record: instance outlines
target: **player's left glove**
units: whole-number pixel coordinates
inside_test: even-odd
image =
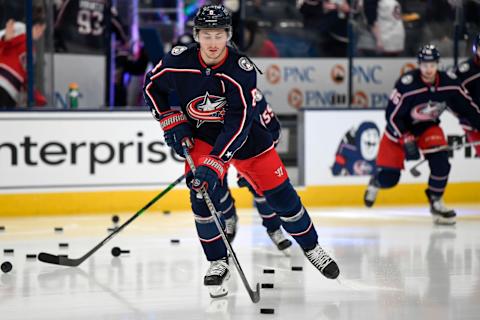
[[[420,153],[418,148],[416,144],[415,138],[416,137],[411,134],[406,134],[403,139],[404,145],[405,156],[406,160],[416,160],[420,159]]]
[[[199,164],[194,175],[191,185],[192,189],[198,192],[204,187],[211,196],[214,192],[216,187],[223,182],[223,179],[227,170],[226,164],[218,157],[208,155],[210,156],[203,156],[199,158]]]
[[[161,114],[160,125],[164,132],[164,137],[166,142],[168,146],[174,149],[179,156],[184,157],[183,150],[182,142],[186,142],[189,148],[193,147],[193,133],[191,127],[186,117],[181,111],[172,110]]]

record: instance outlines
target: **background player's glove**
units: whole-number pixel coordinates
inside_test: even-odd
[[[480,131],[476,130],[470,130],[464,129],[464,130],[466,134],[467,141],[471,143],[480,141]],[[479,145],[475,145],[474,147],[476,151],[476,157],[480,157],[480,143]]]
[[[420,153],[418,148],[416,144],[415,137],[411,134],[406,134],[403,139],[405,156],[406,160],[416,160],[420,159]]]
[[[164,132],[164,137],[166,142],[168,146],[174,149],[179,156],[184,157],[182,142],[185,140],[189,148],[193,147],[193,133],[191,127],[187,119],[184,114],[180,111],[172,110],[165,113],[161,114],[160,125]]]
[[[225,163],[219,158],[215,156],[203,156],[199,158],[199,164],[197,168],[191,185],[192,189],[198,192],[204,187],[211,196],[218,184],[222,183],[224,177],[227,170]]]

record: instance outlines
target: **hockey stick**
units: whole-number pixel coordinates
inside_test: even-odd
[[[222,227],[220,219],[217,211],[206,190],[202,188],[201,194],[206,203],[208,208],[225,245],[230,253],[234,262],[235,266],[248,293],[253,303],[259,302],[260,298],[259,283],[256,284],[256,291],[253,291],[248,282],[242,269],[239,261],[233,249],[226,236]],[[188,164],[192,172],[195,173],[196,169],[193,160],[190,155],[188,148],[184,142],[183,147],[185,156]]]
[[[75,267],[79,265],[83,262],[110,240],[134,220],[141,215],[164,195],[170,191],[174,187],[182,181],[185,177],[185,175],[182,175],[173,182],[165,189],[156,196],[147,204],[134,215],[98,244],[92,249],[81,257],[76,259],[72,259],[67,257],[41,252],[38,256],[39,260],[46,263],[60,265],[64,266]]]
[[[427,153],[434,153],[440,151],[451,151],[460,149],[464,147],[474,146],[476,145],[480,145],[480,141],[475,141],[477,142],[473,142],[461,144],[455,144],[451,146],[442,146],[430,149],[426,149]],[[421,173],[417,168],[425,162],[428,160],[425,158],[421,160],[410,169],[410,173],[415,177],[417,177],[421,175]]]

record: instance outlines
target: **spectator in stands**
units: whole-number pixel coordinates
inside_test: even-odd
[[[317,34],[320,48],[320,54],[325,56],[336,57],[345,57],[347,54],[348,41],[347,32],[347,21],[350,10],[349,0],[310,0],[302,3],[300,11],[304,19],[304,26]]]
[[[405,46],[405,30],[402,19],[402,11],[400,5],[397,0],[364,0],[359,2],[359,8],[361,12],[358,19],[365,19],[365,29],[359,36],[357,46],[361,55],[372,56],[378,55],[381,56],[398,56],[402,54]],[[369,38],[371,36],[371,42]]]
[[[244,50],[247,55],[254,57],[279,57],[279,53],[275,45],[268,37],[266,32],[258,27],[258,22],[255,20],[245,20],[244,39]]]
[[[17,22],[9,18],[4,29],[0,31],[0,107],[13,108],[26,104],[25,95],[27,84],[27,75],[25,59],[26,59],[26,25],[21,22]],[[38,8],[33,11],[33,19],[32,34],[33,40],[37,40],[43,36],[46,26],[43,11]],[[35,104],[40,106],[46,104],[46,98],[36,90],[34,92]]]

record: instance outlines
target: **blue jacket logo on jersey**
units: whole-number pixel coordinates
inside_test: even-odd
[[[223,123],[225,114],[225,107],[227,102],[225,97],[210,95],[207,91],[204,96],[202,96],[192,99],[187,105],[186,109],[189,116],[193,119],[197,121],[197,129],[205,122],[219,122]]]
[[[335,161],[331,169],[334,176],[348,176],[371,175],[375,169],[375,163],[380,140],[380,131],[375,123],[367,121],[360,124],[358,129],[354,128],[350,129],[343,137],[337,150],[335,157]]]
[[[427,103],[420,104],[411,109],[411,116],[413,120],[417,122],[424,121],[434,121],[439,118],[439,117],[447,107],[445,102],[442,103],[438,102],[427,101],[429,102]]]

